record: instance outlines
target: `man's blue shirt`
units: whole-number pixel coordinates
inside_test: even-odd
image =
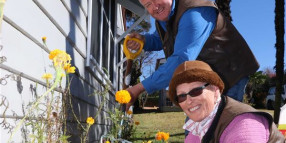
[[[178,27],[178,32],[176,36],[174,47],[174,53],[167,59],[166,63],[162,65],[149,77],[142,81],[142,83],[146,91],[149,93],[165,88],[168,86],[174,71],[178,65],[184,62],[184,61],[195,60],[199,54],[204,44],[210,35],[213,30],[215,26],[217,15],[216,9],[211,7],[199,7],[197,8],[193,8],[186,11],[182,16],[179,22]],[[153,34],[146,34],[145,38],[144,51],[157,51],[162,50],[162,43],[158,34],[156,30]],[[166,22],[158,21],[165,31],[166,29]],[[174,11],[175,4],[174,0],[173,1],[172,10],[169,17],[173,15]]]

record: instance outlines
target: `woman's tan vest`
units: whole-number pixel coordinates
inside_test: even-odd
[[[163,49],[167,58],[173,53],[175,40],[177,34],[178,28],[178,23],[181,17],[185,11],[192,8],[205,6],[210,7],[216,8],[218,13],[216,25],[214,29],[209,37],[205,43],[197,59],[205,62],[209,64],[215,72],[217,72],[224,82],[226,91],[242,78],[250,75],[256,72],[259,67],[259,65],[249,47],[246,42],[233,25],[229,20],[225,18],[217,8],[214,2],[205,0],[177,0],[176,3],[175,13],[170,19],[167,23],[167,32],[165,32],[161,26],[156,21],[156,27],[159,34],[163,43]]]
[[[284,143],[285,139],[283,135],[278,130],[276,126],[273,122],[273,119],[271,115],[265,112],[261,112],[246,104],[244,104],[226,96],[222,96],[222,100],[216,115],[211,126],[205,135],[202,140],[202,143],[218,143],[221,136],[226,127],[228,126],[235,117],[245,113],[251,113],[259,115],[264,117],[268,120],[269,128],[270,133],[268,143]]]

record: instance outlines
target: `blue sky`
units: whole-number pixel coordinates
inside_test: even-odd
[[[238,30],[247,42],[258,61],[260,65],[259,70],[264,70],[267,68],[273,69],[276,61],[275,56],[276,52],[275,47],[275,30],[274,19],[275,13],[274,15],[275,1],[273,0],[232,0],[230,5],[231,7],[231,15],[233,19],[233,23]],[[154,31],[154,27],[152,27],[151,31]],[[153,19],[150,20],[153,22]]]
[[[233,23],[246,40],[257,59],[260,65],[260,70],[264,70],[266,68],[273,68],[275,64],[276,60],[275,56],[276,52],[275,47],[276,38],[275,33],[275,25],[274,21],[275,15],[274,11],[275,7],[275,0],[232,0],[231,5],[231,14],[233,19]]]

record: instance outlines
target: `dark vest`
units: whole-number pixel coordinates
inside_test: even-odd
[[[268,143],[284,143],[285,139],[283,135],[278,130],[276,126],[273,122],[273,119],[271,115],[265,112],[260,112],[250,106],[246,104],[244,104],[226,96],[222,96],[222,100],[220,104],[216,115],[211,126],[205,135],[202,140],[202,143],[218,143],[221,136],[226,127],[227,127],[236,116],[246,113],[251,113],[259,115],[265,117],[268,121],[270,134],[269,138]]]
[[[226,19],[218,9],[214,2],[205,0],[177,0],[175,6],[175,14],[171,17],[167,23],[167,31],[165,32],[161,26],[156,21],[156,27],[159,34],[163,43],[163,48],[166,58],[167,58],[173,53],[175,40],[178,30],[178,24],[181,17],[186,10],[196,7],[213,7],[217,9],[217,18],[216,25],[214,29],[209,37],[206,41],[197,59],[205,62],[209,64],[215,72],[217,72],[224,82],[226,91],[235,84],[242,78],[250,75],[256,72],[259,67],[259,65],[249,47],[246,42],[233,25],[228,19]]]

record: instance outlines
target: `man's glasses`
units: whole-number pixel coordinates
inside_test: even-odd
[[[185,94],[181,94],[176,96],[176,102],[179,103],[180,103],[186,100],[187,99],[187,95],[191,95],[189,96],[194,97],[201,95],[203,91],[203,89],[204,89],[209,85],[211,84],[207,83],[205,85],[198,87],[194,88],[187,93]]]

